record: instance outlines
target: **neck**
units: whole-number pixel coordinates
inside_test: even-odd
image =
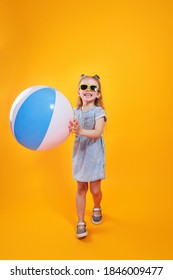
[[[94,102],[88,103],[84,102],[86,103],[83,103],[82,108],[83,112],[85,110],[87,110],[95,106]]]

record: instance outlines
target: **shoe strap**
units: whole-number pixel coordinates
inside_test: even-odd
[[[93,211],[101,211],[101,208],[93,208]]]
[[[77,226],[86,226],[86,223],[84,222],[79,222],[78,221]]]

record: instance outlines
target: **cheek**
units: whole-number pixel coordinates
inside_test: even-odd
[[[78,95],[82,97],[84,95],[85,91],[79,90],[78,93]]]
[[[82,98],[83,96],[82,92],[79,91],[78,93],[78,97]]]

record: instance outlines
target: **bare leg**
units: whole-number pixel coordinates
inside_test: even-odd
[[[100,204],[102,199],[101,184],[101,180],[97,180],[97,181],[90,182],[90,190],[92,194],[94,203],[94,208],[100,208]]]
[[[94,202],[94,205],[92,217],[92,222],[95,224],[100,224],[102,220],[102,215],[101,206],[100,206],[102,198],[101,185],[101,180],[96,180],[98,181],[90,182],[90,190],[92,194]]]
[[[86,182],[81,182],[77,181],[77,186],[76,201],[76,205],[78,218],[78,222],[83,222],[84,220],[85,209],[86,203],[86,194],[88,190],[88,183]]]

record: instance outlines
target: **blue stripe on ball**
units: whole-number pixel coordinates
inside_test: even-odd
[[[19,110],[15,120],[14,131],[15,136],[19,143],[28,148],[35,150],[39,147],[43,140],[45,136],[49,126],[54,111],[54,107],[56,99],[56,93],[54,89],[48,87],[44,88],[38,90],[30,95],[21,106]]]

